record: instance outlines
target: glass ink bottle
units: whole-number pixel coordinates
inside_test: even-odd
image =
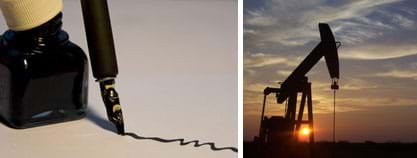
[[[67,33],[61,29],[62,25],[62,1],[58,0],[40,0],[43,1],[53,1],[59,6],[49,10],[48,14],[55,9],[55,14],[47,21],[33,28],[22,30],[11,29],[6,31],[0,38],[0,115],[3,122],[13,128],[26,128],[79,119],[85,116],[87,104],[88,82],[88,63],[87,58],[84,52],[81,48],[70,41]],[[18,22],[6,18],[8,25],[17,28],[13,24]],[[2,6],[3,15],[15,13],[6,9]],[[32,13],[38,10],[31,10]]]

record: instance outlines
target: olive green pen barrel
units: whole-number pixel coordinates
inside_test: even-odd
[[[81,0],[82,9],[87,40],[89,52],[92,68],[93,76],[97,79],[102,79],[108,77],[116,77],[118,73],[117,61],[116,58],[113,38],[110,19],[107,2],[106,0]]]

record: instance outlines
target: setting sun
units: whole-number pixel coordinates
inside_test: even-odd
[[[302,127],[301,134],[304,135],[309,135],[311,131],[310,128],[306,127],[304,127],[303,129]]]

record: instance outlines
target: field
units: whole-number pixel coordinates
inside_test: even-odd
[[[401,143],[397,142],[381,143],[370,142],[358,143],[340,142],[336,143],[333,148],[333,143],[327,142],[316,142],[313,147],[314,158],[329,158],[333,157],[332,149],[334,148],[334,157],[339,158],[407,158],[417,158],[417,143]],[[295,144],[290,147],[284,147],[280,148],[275,145],[269,144],[257,144],[253,142],[244,142],[244,158],[309,158],[310,152],[308,143],[301,143]]]

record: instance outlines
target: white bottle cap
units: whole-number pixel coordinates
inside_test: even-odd
[[[39,26],[47,22],[60,13],[63,7],[63,0],[0,0],[0,4],[1,10],[4,16],[9,29],[16,31],[22,31],[31,29]]]

